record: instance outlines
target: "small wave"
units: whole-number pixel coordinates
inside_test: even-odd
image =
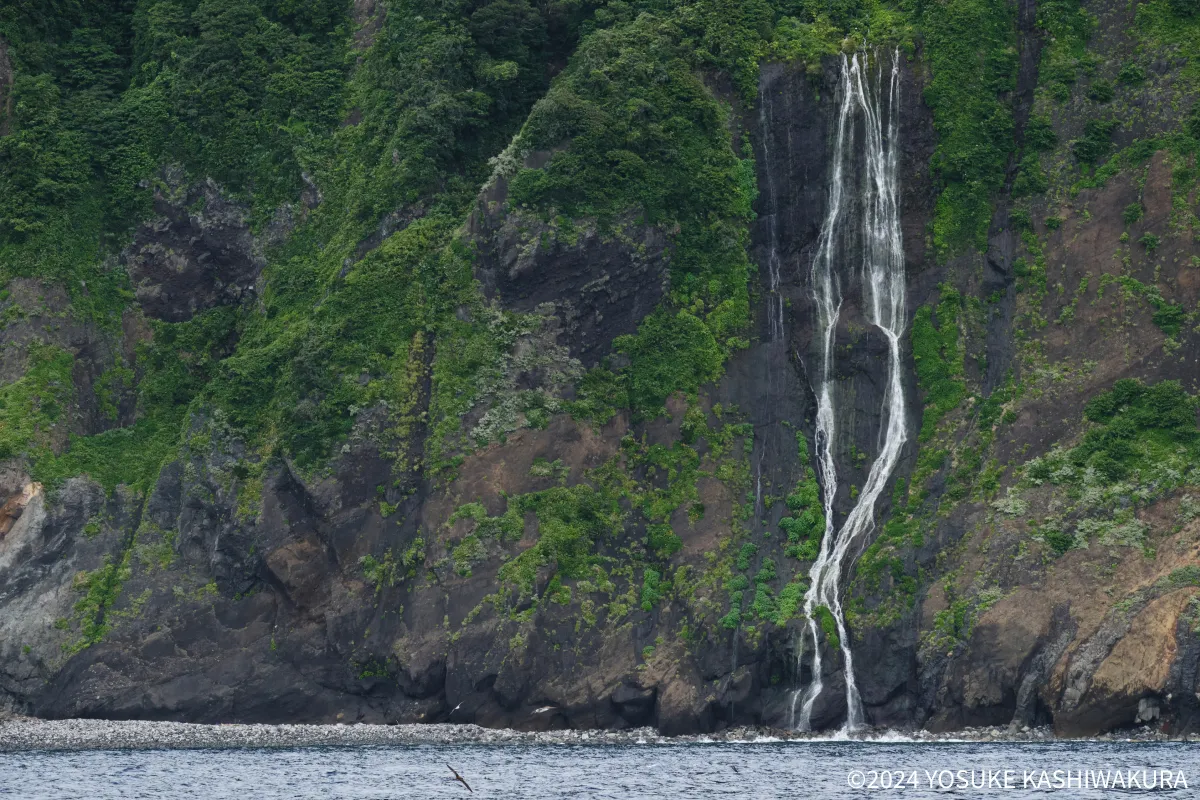
[[[763,728],[740,727],[713,734],[665,736],[648,727],[618,731],[565,729],[537,732],[485,728],[472,724],[416,724],[394,725],[364,724],[308,725],[243,724],[207,725],[175,722],[19,719],[0,723],[0,751],[109,749],[114,750],[345,747],[413,747],[455,745],[554,745],[585,746],[624,745],[776,745],[780,744],[947,745],[983,743],[1009,744],[1058,742],[1049,728],[1014,731],[1004,727],[967,729],[950,734],[882,729],[870,729],[849,734],[844,730],[810,734]],[[1095,738],[1101,742],[1140,743],[1166,740],[1165,735],[1148,729],[1132,734],[1123,732]]]

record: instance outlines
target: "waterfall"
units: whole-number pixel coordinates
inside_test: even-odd
[[[898,142],[899,52],[894,53],[884,96],[882,58],[872,74],[865,53],[842,57],[839,106],[830,175],[828,206],[811,271],[821,365],[815,373],[817,474],[824,493],[825,530],[817,557],[810,570],[810,586],[804,600],[807,630],[813,644],[812,681],[793,696],[793,726],[810,730],[813,705],[823,689],[817,608],[824,605],[832,616],[840,642],[846,682],[847,730],[862,726],[863,710],[854,676],[852,654],[844,620],[840,591],[841,576],[875,526],[875,504],[893,471],[907,437],[899,345],[906,318],[904,262],[899,217]],[[843,302],[837,266],[845,264],[842,274],[861,283],[865,316],[886,337],[888,348],[887,386],[884,393],[880,449],[856,502],[840,529],[835,530],[833,506],[839,483],[833,450],[837,414],[833,387],[834,335]],[[847,173],[858,179],[856,185],[847,186]],[[795,706],[799,700],[801,714],[795,719]],[[860,117],[862,138],[856,137]],[[860,263],[847,262],[860,254]],[[855,243],[862,254],[853,253]]]
[[[780,259],[778,251],[778,221],[777,208],[772,208],[770,213],[765,216],[768,244],[767,268],[768,278],[767,310],[768,320],[768,342],[783,341],[784,325],[784,299],[780,291]],[[769,104],[760,91],[759,103],[760,117],[760,129],[767,130],[767,120],[766,115]],[[768,195],[774,203],[776,197],[774,176],[773,172],[767,171]],[[769,137],[763,137],[764,163],[769,164],[771,157]]]

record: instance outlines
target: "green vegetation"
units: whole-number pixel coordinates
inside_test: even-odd
[[[74,401],[74,388],[72,378],[74,359],[71,354],[55,346],[34,343],[29,346],[25,373],[17,380],[0,388],[0,457],[6,458],[25,453],[45,457],[49,452],[55,427],[64,420]]]
[[[1141,66],[1134,62],[1129,62],[1122,65],[1118,73],[1117,78],[1119,83],[1129,85],[1134,85],[1142,83],[1146,78],[1145,70]]]
[[[1139,6],[1135,17],[1136,31],[1142,41],[1151,46],[1169,48],[1182,48],[1191,53],[1200,39],[1200,17],[1196,13],[1197,5],[1191,0],[1157,0]],[[1196,76],[1191,70],[1185,70],[1182,76],[1188,88],[1194,87]]]
[[[1149,387],[1131,378],[1117,381],[1111,390],[1092,399],[1085,408],[1085,417],[1091,424],[1079,444],[1068,450],[1057,449],[1026,464],[1022,484],[1032,486],[1050,484],[1064,496],[1064,514],[1033,525],[1033,533],[1058,554],[1094,539],[1108,545],[1141,545],[1148,526],[1134,515],[1135,505],[1144,505],[1200,478],[1195,465],[1200,457],[1200,432],[1196,424],[1196,401],[1175,381],[1163,381]],[[1073,522],[1074,533],[1067,532]]]
[[[943,4],[918,4],[914,20],[924,36],[925,51],[932,75],[924,96],[932,109],[939,140],[932,164],[944,186],[936,204],[933,226],[934,247],[941,259],[969,246],[984,250],[994,196],[1003,185],[1005,169],[1013,146],[1013,121],[1011,105],[1004,96],[1015,88],[1018,59],[1016,46],[1015,5],[984,0],[950,0]]]
[[[1096,79],[1092,84],[1089,90],[1088,97],[1092,101],[1103,104],[1112,101],[1114,94],[1114,90],[1113,86],[1109,81],[1102,79]]]
[[[809,587],[807,583],[797,579],[785,585],[779,594],[776,611],[776,622],[781,625],[798,616],[800,606]]]
[[[959,343],[959,316],[962,302],[960,294],[949,285],[942,285],[936,307],[922,306],[915,312],[912,333],[912,346],[919,384],[925,396],[925,408],[920,435],[921,441],[929,441],[942,418],[961,403],[966,396],[966,386],[963,374],[963,353]]]
[[[377,593],[396,584],[401,581],[415,577],[425,558],[425,540],[421,537],[417,537],[404,552],[399,559],[395,558],[392,550],[388,549],[380,560],[369,554],[362,556],[359,563],[365,579],[374,586]]]
[[[796,433],[799,462],[802,476],[793,491],[784,499],[791,515],[780,518],[780,528],[786,533],[788,544],[785,552],[790,557],[802,561],[811,561],[815,559],[825,532],[826,522],[820,498],[820,487],[809,461],[808,441],[801,431]]]
[[[1004,595],[997,589],[988,589],[966,597],[959,596],[951,577],[946,580],[944,587],[948,607],[935,615],[933,627],[927,634],[924,644],[931,646],[938,652],[946,652],[951,650],[959,643],[967,640],[980,616]]]
[[[1013,183],[1013,196],[1019,198],[1044,192],[1049,186],[1048,178],[1042,168],[1039,155],[1035,152],[1027,152],[1022,157],[1017,175]]]
[[[1072,143],[1071,148],[1076,159],[1083,164],[1094,164],[1107,154],[1111,146],[1111,136],[1116,127],[1116,121],[1105,121],[1092,119],[1086,122],[1083,135]]]
[[[127,551],[123,560],[115,561],[107,557],[102,567],[91,572],[81,571],[74,577],[73,590],[83,595],[73,606],[73,621],[60,620],[60,627],[69,628],[72,621],[77,623],[80,638],[72,642],[63,642],[63,649],[69,656],[102,640],[109,630],[110,624],[108,612],[120,591],[124,582],[130,575]]]
[[[1072,188],[1072,191],[1087,188],[1099,188],[1105,186],[1108,180],[1122,171],[1143,165],[1158,151],[1163,150],[1182,156],[1190,155],[1196,151],[1197,141],[1191,134],[1184,132],[1176,132],[1158,136],[1143,138],[1115,153],[1091,173],[1080,178]],[[1104,153],[1108,151],[1108,143],[1103,144]]]
[[[102,415],[112,422],[117,422],[119,413],[119,404],[122,396],[134,387],[135,375],[131,369],[123,366],[116,366],[104,372],[96,382],[94,388]]]
[[[1043,35],[1043,45],[1039,67],[1039,89],[1058,103],[1069,99],[1071,89],[1081,76],[1091,76],[1095,70],[1095,56],[1087,50],[1087,41],[1095,26],[1095,21],[1078,0],[1049,0],[1038,4],[1038,26]],[[1108,102],[1112,96],[1111,85],[1102,80],[1093,81],[1088,98],[1098,102]]]
[[[702,321],[682,309],[676,316],[660,312],[647,317],[636,336],[621,337],[613,343],[615,348],[629,356],[631,363],[628,375],[629,383],[628,395],[632,406],[643,413],[652,415],[658,413],[668,396],[677,391],[693,393],[703,384],[720,376],[723,365],[723,353]]]
[[[501,581],[514,588],[521,597],[534,595],[537,570],[546,565],[563,578],[584,578],[591,565],[597,563],[594,546],[597,541],[620,531],[624,516],[614,496],[586,485],[569,488],[558,487],[509,499],[509,506],[523,517],[528,512],[535,514],[538,522],[538,538],[537,543],[503,566],[500,573]]]
[[[647,612],[651,611],[654,607],[662,598],[662,594],[660,584],[661,574],[655,569],[648,567],[644,571],[643,583],[640,596],[640,606],[643,611]]]
[[[836,649],[840,647],[840,638],[837,631],[837,624],[831,611],[825,606],[819,605],[814,608],[813,613],[823,633],[827,642],[830,647]]]
[[[1169,339],[1173,339],[1181,333],[1185,316],[1183,306],[1166,300],[1157,286],[1148,285],[1128,276],[1121,276],[1112,281],[1106,281],[1104,276],[1101,281],[1101,289],[1111,282],[1119,283],[1129,297],[1144,299],[1153,309],[1152,321]],[[1147,249],[1153,249],[1147,244]]]
[[[1166,437],[1158,442],[1166,446],[1196,444],[1198,440],[1195,415],[1196,402],[1174,381],[1163,381],[1149,388],[1129,378],[1114,383],[1113,389],[1090,400],[1085,410],[1086,419],[1103,427],[1087,431],[1083,441],[1073,450],[1071,462],[1079,466],[1091,465],[1112,481],[1126,476],[1139,457],[1153,457],[1154,453],[1141,449],[1153,444],[1155,437]],[[1031,478],[1035,471],[1031,468]]]
[[[741,547],[738,553],[736,561],[736,568],[740,571],[744,572],[750,569],[752,559],[757,555],[758,547],[754,544],[750,542],[745,542]]]
[[[1051,151],[1057,146],[1057,137],[1048,118],[1043,116],[1033,115],[1027,122],[1024,133],[1024,144],[1030,150],[1036,152],[1046,152]]]
[[[668,558],[683,548],[682,540],[673,530],[670,525],[662,523],[647,525],[647,547],[660,558]]]

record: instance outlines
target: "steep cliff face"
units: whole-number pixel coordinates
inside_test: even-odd
[[[1196,342],[1196,115],[1188,116],[1194,18],[1172,5],[970,4],[914,15],[866,4],[834,22],[799,9],[701,3],[668,10],[521,4],[328,4],[306,14],[229,0],[230,15],[189,5],[187,25],[147,18],[155,36],[136,40],[119,25],[45,31],[52,48],[28,47],[34,29],[0,16],[0,107],[5,165],[0,433],[0,709],[44,715],[231,721],[454,721],[525,728],[654,726],[673,733],[751,723],[790,727],[816,661],[801,645],[804,597],[824,526],[814,448],[818,338],[811,269],[828,203],[842,55],[860,49],[889,64],[893,47],[864,48],[865,30],[899,43],[900,216],[909,304],[902,363],[908,442],[875,511],[876,529],[844,576],[846,620],[867,722],[898,727],[1050,722],[1066,736],[1147,722],[1180,732],[1200,725],[1196,588],[1200,587]],[[837,405],[835,528],[845,520],[882,445],[887,341],[865,318],[858,263],[835,264],[845,301],[833,339]],[[282,55],[235,63],[236,104],[208,84],[221,42],[251,18]],[[836,636],[820,618],[823,685],[810,722],[825,729],[846,721],[844,666]],[[116,110],[79,120],[62,110],[84,98]],[[115,187],[105,206],[89,205],[81,186]],[[21,162],[35,133],[48,149]],[[127,133],[118,148],[96,119]]]
[[[861,636],[866,651],[893,651],[886,638],[905,630],[913,684],[875,719],[894,724],[905,719],[940,730],[975,724],[1053,724],[1059,734],[1076,736],[1146,722],[1174,732],[1194,729],[1196,716],[1194,601],[1196,560],[1189,488],[1195,432],[1195,345],[1192,145],[1170,144],[1182,121],[1157,100],[1186,90],[1180,62],[1163,57],[1191,24],[1158,7],[1120,8],[1097,3],[1085,6],[1097,25],[1087,45],[1029,28],[1021,52],[1040,52],[1040,70],[1030,75],[1022,57],[1014,97],[1019,142],[989,230],[988,251],[926,271],[941,287],[916,314],[913,350],[940,363],[920,381],[929,399],[961,378],[966,401],[924,433],[905,509],[857,568]],[[929,588],[913,594],[911,578]]]
[[[794,446],[797,430],[813,441],[815,402],[812,396],[821,370],[821,340],[817,330],[811,267],[830,197],[829,176],[842,64],[840,58],[829,58],[821,73],[780,65],[764,66],[760,86],[756,146],[760,193],[754,248],[763,290],[759,324],[761,341],[746,356],[766,361],[766,377],[749,382],[750,391],[743,396],[759,440],[754,455],[757,504],[767,536],[789,512],[787,506],[776,511],[771,496],[803,479],[784,452]],[[851,241],[834,269],[842,299],[841,314],[833,335],[836,437],[832,448],[840,479],[834,504],[834,530],[842,526],[883,444],[887,380],[887,345],[881,333],[864,318],[864,285],[859,276],[862,245]],[[926,266],[926,236],[934,194],[927,169],[934,145],[929,111],[922,99],[921,61],[901,57],[898,107],[885,110],[899,115],[901,216],[906,271],[917,277]],[[828,687],[817,700],[812,719],[814,727],[825,727],[844,719],[841,658],[834,646],[823,661]],[[906,397],[911,400],[905,425],[912,430],[921,425],[913,367],[905,364]],[[891,698],[898,686],[876,687],[873,683],[864,688],[864,702],[870,706]],[[892,54],[880,51],[867,69],[872,82],[891,67]],[[794,680],[803,685],[811,680],[811,652],[803,656]],[[764,384],[782,388],[755,402],[749,395]],[[907,682],[911,674],[905,665],[884,680]],[[854,191],[864,184],[860,174],[847,174],[843,178]],[[877,513],[886,517],[890,508],[886,492]],[[899,649],[889,652],[887,660],[903,662]],[[864,131],[854,130],[847,135],[862,138]],[[912,461],[911,446],[901,463]]]

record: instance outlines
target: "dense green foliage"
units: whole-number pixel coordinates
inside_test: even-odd
[[[814,610],[814,615],[829,646],[835,649],[840,647],[840,638],[837,631],[837,624],[832,613],[827,607],[823,606],[817,606]]]
[[[340,90],[345,78],[346,0],[314,0],[303,3],[275,0],[248,3],[241,0],[186,0],[182,2],[141,3],[135,12],[135,97],[145,103],[155,103],[161,118],[152,120],[148,143],[160,138],[166,154],[200,174],[211,175],[227,188],[248,193],[264,210],[291,199],[300,189],[300,170],[314,141],[338,123],[341,110]]]
[[[919,23],[924,35],[932,77],[925,94],[940,138],[933,163],[945,185],[935,209],[934,245],[942,257],[971,244],[984,250],[993,197],[1001,187],[1013,141],[1013,121],[1011,103],[1000,96],[1015,89],[1017,62],[1014,5],[987,0],[952,0],[943,4],[920,5]]]
[[[1106,155],[1111,146],[1110,137],[1117,124],[1112,121],[1090,120],[1086,123],[1083,135],[1072,144],[1072,150],[1075,156],[1082,164],[1094,164]]]
[[[1147,387],[1131,379],[1116,381],[1111,390],[1091,400],[1084,411],[1087,419],[1103,426],[1089,431],[1072,453],[1072,461],[1081,466],[1092,466],[1112,481],[1126,476],[1140,456],[1144,457],[1150,453],[1139,452],[1147,436],[1158,437],[1184,445],[1196,443],[1198,433],[1196,425],[1195,402],[1176,381],[1166,381]]]
[[[1069,98],[1071,88],[1081,76],[1091,74],[1095,67],[1095,56],[1087,51],[1087,41],[1096,23],[1078,0],[1049,0],[1038,4],[1038,26],[1044,33],[1044,45],[1039,66],[1039,86],[1056,101],[1060,102]],[[1090,99],[1099,102],[1106,102],[1112,98],[1111,87],[1101,80],[1093,82],[1089,91]]]
[[[602,537],[618,533],[623,515],[613,497],[583,484],[572,488],[560,488],[524,495],[511,501],[509,507],[522,517],[531,511],[538,519],[538,542],[501,568],[501,580],[514,587],[520,596],[535,594],[535,582],[539,568],[549,565],[561,578],[584,578],[591,564],[597,563],[593,545]]]
[[[41,453],[49,452],[54,427],[65,419],[65,414],[72,404],[74,392],[72,378],[74,359],[70,353],[54,346],[35,343],[29,348],[27,365],[23,375],[15,381],[0,388],[0,457],[6,458],[31,450]]]
[[[11,133],[1,139],[0,271],[62,281],[75,311],[112,327],[131,297],[123,271],[100,265],[147,208],[161,164],[180,163],[191,177],[212,176],[229,193],[249,203],[259,224],[309,184],[323,197],[284,246],[271,253],[260,306],[221,320],[226,336],[195,365],[173,356],[194,351],[170,341],[208,336],[210,318],[160,328],[155,357],[137,364],[138,424],[94,443],[74,437],[70,457],[43,465],[46,476],[85,469],[110,484],[143,481],[169,449],[189,402],[218,411],[263,454],[279,451],[307,468],[321,464],[353,428],[359,411],[385,402],[395,440],[411,434],[417,395],[432,378],[427,467],[452,468],[462,450],[524,424],[541,424],[559,406],[540,393],[503,394],[508,352],[537,322],[488,308],[472,284],[470,247],[459,239],[461,221],[492,166],[510,174],[509,204],[552,221],[582,220],[617,235],[637,224],[671,230],[671,287],[662,308],[614,345],[628,365],[586,375],[569,409],[600,422],[625,405],[644,416],[657,414],[671,392],[691,393],[720,375],[726,357],[746,343],[751,267],[744,251],[755,194],[753,162],[731,146],[729,111],[700,79],[705,70],[722,70],[745,98],[754,96],[758,59],[765,55],[814,61],[862,38],[924,43],[933,78],[928,92],[940,138],[936,167],[944,183],[934,237],[943,250],[977,239],[1008,152],[1012,121],[1002,98],[1015,74],[1011,10],[1005,5],[960,1],[949,7],[891,7],[875,2],[769,4],[700,0],[688,3],[392,2],[370,47],[358,53],[350,2],[335,0],[298,4],[284,0],[111,0],[102,4],[12,7],[0,19],[0,33],[11,43],[16,75]],[[361,245],[393,211],[417,220],[362,258]],[[459,419],[478,404],[503,406],[504,414],[466,432]],[[533,149],[555,151],[541,169],[521,169],[520,158]]]
[[[810,463],[807,440],[803,433],[797,432],[798,458],[802,475],[794,489],[785,499],[789,514],[781,518],[779,524],[787,536],[786,554],[801,561],[811,561],[815,559],[825,532],[826,522],[820,498],[820,487]]]
[[[622,26],[598,32],[584,42],[569,68],[535,109],[513,148],[521,150],[552,150],[571,142],[542,169],[520,169],[510,181],[510,203],[545,216],[594,219],[605,229],[631,224],[651,224],[674,229],[670,295],[665,309],[645,319],[637,335],[620,339],[614,347],[629,356],[627,400],[641,414],[655,414],[672,391],[695,392],[699,385],[718,376],[727,353],[745,343],[741,336],[749,319],[747,227],[755,194],[753,163],[734,154],[727,131],[727,113],[696,76],[697,54],[684,37],[717,35],[712,27],[726,24],[704,11],[696,19],[643,15]],[[766,7],[739,3],[739,14],[766,13]],[[655,72],[660,79],[646,81]]]
[[[914,317],[912,336],[913,353],[919,385],[925,395],[925,406],[920,437],[923,441],[929,439],[943,416],[958,406],[966,396],[966,387],[963,375],[963,355],[959,342],[959,314],[962,300],[960,294],[950,286],[943,286],[938,304],[934,307],[924,306],[918,308]]]
[[[466,301],[479,308],[470,280],[470,255],[450,239],[485,172],[487,156],[498,151],[546,84],[550,61],[569,47],[589,6],[551,4],[538,13],[522,2],[475,9],[416,3],[396,4],[348,82],[349,3],[304,4],[207,1],[196,3],[142,3],[111,20],[113,30],[125,35],[123,59],[100,59],[111,68],[126,67],[121,79],[77,65],[67,74],[73,46],[38,38],[36,14],[7,18],[4,32],[14,43],[18,73],[31,64],[45,69],[43,96],[16,103],[15,134],[0,141],[31,158],[22,136],[45,142],[74,135],[75,121],[55,111],[56,85],[87,84],[113,119],[93,150],[120,156],[115,163],[94,163],[85,179],[94,190],[113,181],[125,189],[152,178],[159,162],[182,162],[195,176],[211,175],[263,214],[298,195],[303,169],[322,187],[324,202],[271,263],[262,310],[222,320],[231,335],[215,365],[188,340],[207,335],[209,320],[160,327],[153,353],[139,363],[142,420],[136,430],[106,434],[102,441],[77,440],[52,474],[84,469],[107,483],[134,482],[137,469],[120,470],[147,450],[161,456],[189,401],[200,392],[265,451],[279,448],[306,465],[323,459],[352,426],[355,410],[386,399],[394,410],[409,407],[421,372],[427,372],[433,332],[458,340],[456,363],[440,369],[446,391],[460,397],[463,385],[511,342],[454,319],[451,310]],[[130,299],[120,271],[98,269],[105,230],[117,231],[145,212],[146,191],[131,200],[105,188],[106,206],[52,186],[36,197],[12,185],[4,196],[32,208],[0,238],[5,274],[61,279],[75,297],[76,311],[104,311],[110,320]],[[343,265],[386,212],[414,203],[430,206],[428,214],[343,275]],[[53,169],[35,159],[24,172],[13,164],[2,174],[29,184],[54,177]],[[155,105],[132,114],[123,108],[138,103]],[[81,27],[63,37],[93,36]],[[348,113],[360,123],[338,127]],[[28,104],[42,116],[21,117]],[[55,223],[55,213],[71,218],[72,224]],[[91,85],[103,79],[108,95]]]

